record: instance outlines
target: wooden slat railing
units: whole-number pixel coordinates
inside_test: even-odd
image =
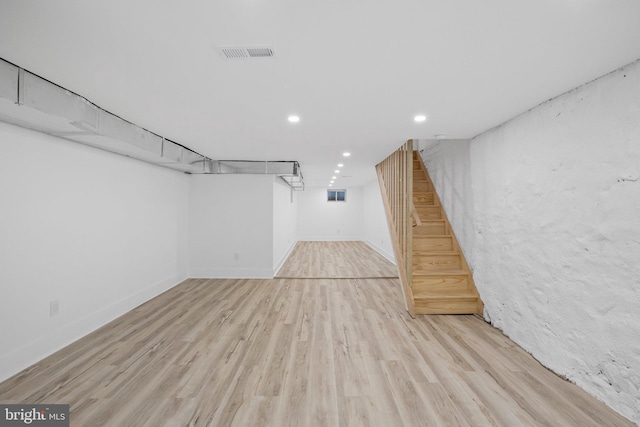
[[[415,305],[411,286],[412,270],[412,232],[414,212],[412,197],[413,189],[413,141],[409,140],[396,151],[376,166],[377,173],[385,207],[391,237],[393,241],[394,253],[408,312],[413,316],[415,315]]]

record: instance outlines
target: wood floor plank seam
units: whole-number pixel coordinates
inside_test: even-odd
[[[398,277],[398,272],[396,266],[363,241],[298,241],[291,254],[277,273],[276,278],[375,278]]]
[[[304,279],[323,279],[342,280],[365,279],[397,279],[399,276],[355,276],[347,277],[339,276],[341,277],[335,276],[321,277],[305,276],[297,277],[277,276],[278,279],[287,279],[291,280]]]
[[[0,384],[0,403],[69,403],[71,426],[374,426],[598,426],[632,426],[632,423],[574,385],[552,373],[479,316],[418,316],[413,320],[405,310],[398,278],[189,279]],[[356,271],[369,261],[360,259]],[[341,244],[341,251],[348,251],[350,244]],[[363,247],[354,244],[354,253]],[[314,244],[304,249],[312,252]]]

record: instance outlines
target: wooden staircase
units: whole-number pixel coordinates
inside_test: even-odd
[[[412,242],[412,267],[411,284],[416,314],[482,314],[483,305],[473,281],[472,274],[447,219],[432,182],[418,153],[413,151],[413,187],[412,200],[415,207]]]
[[[418,153],[413,150],[412,140],[380,164],[377,169],[390,230],[394,244],[394,250],[408,310],[411,315],[420,314],[483,314],[483,305],[473,281],[472,274],[448,221],[432,182]]]

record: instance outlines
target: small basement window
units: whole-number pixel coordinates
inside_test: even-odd
[[[328,189],[327,192],[327,201],[331,202],[335,201],[344,202],[346,201],[346,190],[340,190]]]

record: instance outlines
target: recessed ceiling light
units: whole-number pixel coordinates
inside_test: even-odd
[[[295,115],[291,115],[288,117],[288,121],[291,123],[298,123],[300,121],[300,117]]]
[[[330,187],[332,187],[334,185],[330,183],[329,186]]]
[[[337,176],[332,176],[332,180],[333,178],[335,181],[336,177]]]
[[[345,165],[341,163],[336,166],[340,167],[343,167]]]
[[[427,117],[424,115],[417,115],[414,117],[414,121],[417,122],[422,122],[426,121]]]
[[[340,173],[340,170],[335,170],[334,173]]]
[[[330,181],[330,184],[332,184],[336,181],[331,180],[333,181]]]
[[[344,157],[348,157],[352,154],[348,152],[344,152],[343,155]]]

